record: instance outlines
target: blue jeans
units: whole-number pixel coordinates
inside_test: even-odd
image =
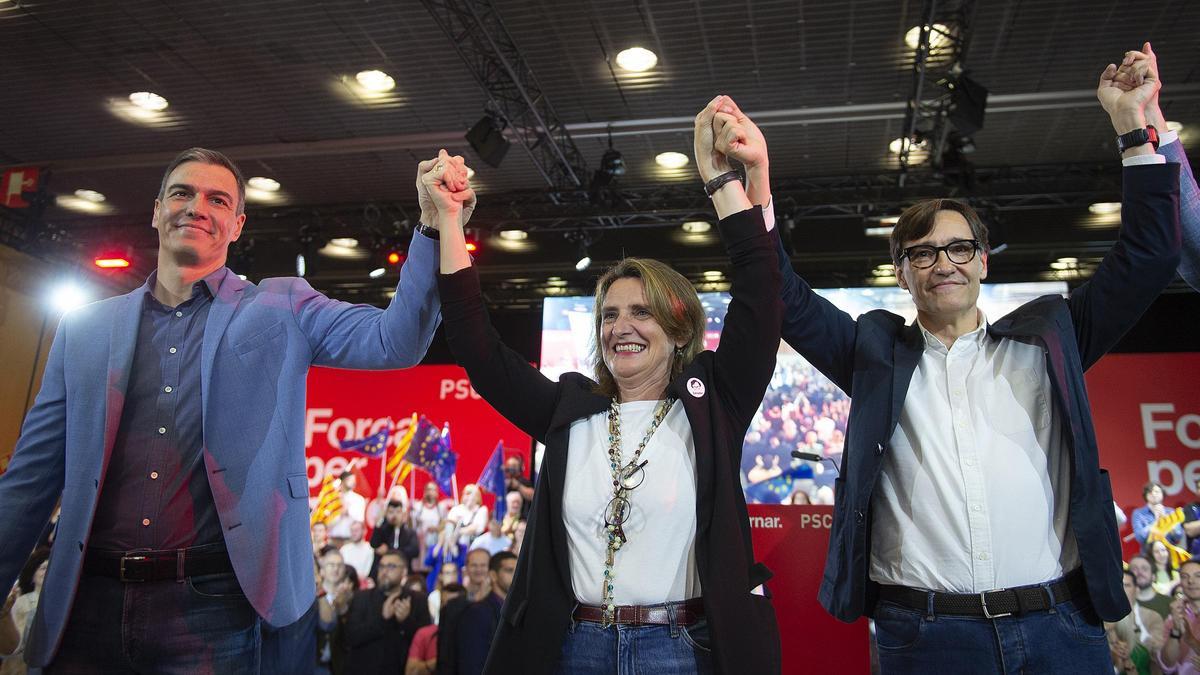
[[[1081,606],[1069,600],[1057,604],[1049,610],[993,619],[931,614],[884,601],[877,605],[874,618],[881,673],[885,675],[941,673],[1005,674],[1020,673],[1064,675],[1078,673],[1112,674],[1104,626],[1086,601]]]
[[[189,577],[182,582],[170,581],[124,583],[112,577],[84,576],[80,581],[61,645],[53,662],[43,671],[48,674],[121,673],[255,675],[260,672],[260,619],[241,590],[233,573]]]
[[[708,623],[703,619],[685,627],[677,624],[636,626],[616,625],[605,629],[598,622],[572,621],[564,640],[562,655],[557,672],[566,675],[706,675],[713,672],[708,639]]]

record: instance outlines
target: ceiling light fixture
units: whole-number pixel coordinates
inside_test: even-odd
[[[947,44],[950,40],[948,27],[944,24],[934,23],[930,29],[929,44],[931,49],[937,49]],[[909,48],[914,49],[918,47],[920,39],[921,26],[914,26],[905,34],[905,43]]]
[[[247,187],[266,192],[276,192],[280,190],[281,184],[276,180],[271,178],[258,176],[247,179]]]
[[[346,248],[352,248],[357,247],[359,243],[357,239],[350,237],[339,237],[337,238],[333,238],[329,240],[329,244],[334,246]]]
[[[617,54],[616,61],[618,66],[625,70],[633,72],[643,72],[652,68],[657,64],[658,58],[655,53],[647,49],[640,47],[632,47],[621,51]]]
[[[106,201],[106,196],[100,192],[88,189],[78,189],[74,191],[74,195],[80,199],[94,203],[100,203]]]
[[[383,71],[377,70],[365,70],[357,73],[355,77],[360,86],[370,91],[379,92],[391,91],[395,86],[395,82],[393,78]]]
[[[373,279],[382,277],[386,273],[386,269],[382,267],[377,268],[369,272],[368,276]]]
[[[166,109],[169,105],[168,101],[163,97],[155,93],[144,91],[131,93],[128,100],[134,105],[144,110],[159,112]]]
[[[656,163],[661,167],[669,169],[678,169],[686,166],[689,162],[688,156],[678,152],[671,151],[658,154],[655,158]]]
[[[1121,212],[1121,202],[1099,202],[1091,204],[1088,208],[1089,212],[1096,215],[1109,215]]]
[[[508,230],[501,230],[499,233],[499,238],[511,241],[522,241],[528,239],[528,234],[526,231],[519,229],[512,229]]]
[[[50,303],[57,310],[64,313],[87,303],[89,299],[87,294],[77,285],[71,282],[62,283],[52,291],[50,297]]]
[[[706,221],[687,221],[682,224],[681,227],[683,231],[692,234],[698,234],[705,233],[711,230],[711,224]]]

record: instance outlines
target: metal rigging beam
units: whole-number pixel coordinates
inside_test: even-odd
[[[533,73],[508,32],[495,8],[489,0],[421,0],[423,4],[448,37],[473,76],[488,95],[491,109],[503,118],[548,184],[554,190],[583,188],[586,184],[587,170],[584,158],[547,98]]]

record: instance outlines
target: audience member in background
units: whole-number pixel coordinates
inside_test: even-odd
[[[506,511],[500,527],[501,534],[511,539],[518,523],[524,520],[524,514],[525,500],[519,491],[514,490],[507,493],[505,497]]]
[[[438,670],[438,643],[439,627],[436,622],[418,629],[413,639],[409,651],[405,675],[434,675]],[[457,599],[465,596],[465,590],[460,584],[451,583],[441,589],[441,600],[443,605],[450,603]]]
[[[355,521],[350,523],[350,536],[349,541],[342,545],[339,550],[345,562],[355,568],[360,578],[366,578],[371,574],[375,560],[375,551],[370,544],[364,541],[365,531],[365,524]]]
[[[425,486],[422,499],[412,506],[412,524],[418,536],[420,544],[419,556],[414,562],[419,562],[422,568],[430,550],[437,544],[440,526],[447,513],[439,502],[439,488],[435,482],[429,481]]]
[[[492,556],[488,562],[489,594],[466,609],[455,631],[458,674],[464,675],[480,675],[483,671],[490,647],[501,617],[501,611],[515,572],[517,557],[510,552],[502,551]]]
[[[404,670],[411,641],[417,630],[431,622],[425,597],[405,589],[401,583],[409,563],[399,552],[390,552],[381,557],[378,567],[377,587],[356,592],[345,621],[345,642],[347,650],[345,673],[350,674],[400,673]]]
[[[321,555],[319,572],[321,584],[325,593],[331,596],[336,595],[336,586],[345,576],[346,564],[340,552],[335,549],[327,551]]]
[[[1129,558],[1128,569],[1133,573],[1136,589],[1135,597],[1138,604],[1157,613],[1165,619],[1169,615],[1171,601],[1169,597],[1157,592],[1153,586],[1153,566],[1150,560],[1144,555],[1139,554]]]
[[[21,646],[22,636],[15,623],[11,610],[20,594],[18,587],[14,586],[9,593],[0,611],[0,658],[6,663],[9,659],[20,660],[18,654]]]
[[[311,525],[311,532],[312,546],[314,558],[320,558],[323,554],[329,545],[328,534],[328,526],[323,522],[316,522]]]
[[[323,582],[319,590],[317,627],[318,635],[318,666],[327,666],[334,675],[341,675],[344,671],[346,652],[345,644],[344,625],[351,601],[359,588],[359,579],[356,569],[344,563],[338,573],[330,572],[337,580],[333,582],[333,593],[325,593]],[[324,572],[318,572],[318,579],[323,580]]]
[[[506,480],[505,492],[517,492],[523,499],[519,512],[520,518],[525,519],[528,515],[528,506],[532,501],[534,493],[534,485],[525,472],[523,456],[515,455],[505,460],[504,468]]]
[[[1170,611],[1164,627],[1163,647],[1159,652],[1159,662],[1165,673],[1177,673],[1181,675],[1195,675],[1200,672],[1200,633],[1200,560],[1190,559],[1182,564],[1180,570],[1180,586],[1182,593],[1170,605]]]
[[[409,524],[406,510],[401,502],[393,501],[388,504],[386,509],[383,522],[373,532],[370,541],[372,547],[377,558],[390,551],[399,551],[409,560],[411,565],[421,553],[421,546],[417,534]]]
[[[352,522],[365,523],[367,499],[356,491],[357,483],[357,477],[353,471],[353,462],[358,460],[352,460],[352,465],[339,475],[339,488],[342,504],[342,513],[329,528],[329,536],[335,546],[341,546],[350,539],[350,529]]]
[[[435,587],[428,595],[428,606],[434,623],[439,623],[440,607],[446,604],[441,598],[442,589],[451,584],[461,585],[460,571],[458,565],[452,562],[447,562],[440,568],[436,577],[430,578]]]
[[[489,562],[491,555],[488,551],[481,549],[476,549],[468,552],[466,561],[464,586],[466,590],[468,601],[475,602],[484,599],[490,592]]]
[[[1123,583],[1126,596],[1132,608],[1130,614],[1115,623],[1105,623],[1106,631],[1114,668],[1121,673],[1136,673],[1140,675],[1149,675],[1153,672],[1159,672],[1154,659],[1162,645],[1163,627],[1164,619],[1155,612],[1143,609],[1136,602],[1136,587],[1133,572],[1124,569]]]
[[[511,551],[515,554],[519,556],[527,528],[527,520],[521,520],[516,525],[512,539],[513,541]]]
[[[448,514],[448,518],[454,526],[458,545],[461,549],[467,549],[474,538],[486,531],[488,520],[488,508],[482,504],[480,491],[477,485],[469,484],[462,489],[462,503],[453,507]]]
[[[443,603],[439,610],[440,618],[437,646],[437,675],[458,675],[459,671],[458,663],[457,632],[462,616],[473,603],[466,598],[466,589],[457,584],[445,586],[448,588],[462,588],[461,594]]]
[[[471,550],[480,549],[486,550],[491,556],[499,552],[508,550],[511,546],[512,542],[510,538],[501,534],[501,526],[499,522],[493,520],[489,522],[487,531],[474,539],[471,545]]]
[[[1134,510],[1132,514],[1132,526],[1135,538],[1142,547],[1142,550],[1146,550],[1147,541],[1151,528],[1160,517],[1173,510],[1163,505],[1164,493],[1162,486],[1156,482],[1149,482],[1144,485],[1143,494],[1145,505]],[[1167,539],[1173,544],[1180,545],[1184,534],[1182,526],[1177,526],[1168,532]]]
[[[1169,597],[1173,595],[1176,587],[1179,582],[1179,570],[1173,563],[1171,555],[1165,543],[1160,540],[1151,542],[1149,549],[1149,557],[1153,567],[1153,580],[1152,584],[1156,592]]]
[[[27,670],[23,654],[23,648],[29,625],[35,614],[43,586],[48,565],[49,549],[37,549],[30,557],[20,575],[16,590],[21,592],[11,606],[11,621],[18,637],[19,649],[15,644],[11,655],[5,657],[0,667],[0,675],[23,675]]]

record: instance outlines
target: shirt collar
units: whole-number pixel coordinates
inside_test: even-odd
[[[976,329],[960,336],[954,341],[954,347],[960,349],[976,349],[982,346],[987,336],[988,321],[982,309],[977,309],[979,318],[979,324]],[[916,322],[919,327],[927,349],[932,349],[944,355],[950,351],[938,337],[926,329],[918,316]]]
[[[196,297],[197,292],[207,291],[208,296],[212,298],[217,296],[221,287],[231,272],[227,267],[223,266],[193,284],[193,292],[191,297]],[[157,269],[151,272],[146,281],[138,290],[152,297],[153,291],[157,278]]]

